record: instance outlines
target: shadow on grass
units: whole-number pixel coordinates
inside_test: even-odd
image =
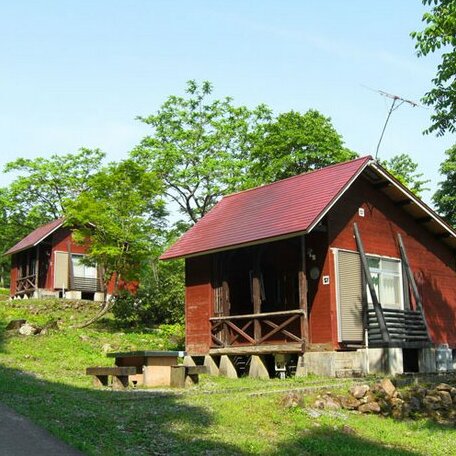
[[[278,451],[270,453],[270,456],[293,455],[351,456],[424,456],[423,453],[396,448],[371,441],[356,435],[347,433],[342,430],[327,426],[305,432],[302,432],[295,437],[281,444]]]
[[[416,456],[420,453],[389,447],[331,427],[301,429],[289,439],[282,442],[276,442],[277,449],[263,453],[251,450],[249,443],[226,443],[227,437],[219,432],[229,433],[233,423],[220,424],[213,408],[189,405],[182,394],[139,391],[120,391],[87,389],[45,381],[20,371],[0,366],[0,401],[31,419],[68,443],[89,455],[107,454],[112,455],[142,454],[165,455],[248,455],[252,454],[289,455],[349,455]],[[257,440],[261,441],[262,429],[257,429]],[[218,432],[210,428],[217,425]]]

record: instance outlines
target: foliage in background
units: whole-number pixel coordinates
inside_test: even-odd
[[[440,172],[445,178],[445,180],[439,183],[438,189],[433,198],[439,212],[446,220],[456,228],[456,145],[446,151],[446,158],[440,167]]]
[[[144,164],[164,181],[166,196],[173,201],[185,217],[185,221],[193,224],[209,210],[222,195],[236,190],[243,185],[245,172],[249,156],[248,153],[261,129],[261,125],[269,119],[271,112],[264,104],[251,110],[244,106],[235,106],[229,96],[221,100],[211,98],[213,88],[211,83],[206,81],[200,84],[194,81],[187,82],[186,97],[170,96],[162,105],[156,114],[145,117],[139,117],[141,121],[152,127],[152,133],[143,139],[139,146],[135,148],[131,155],[138,163]]]
[[[54,155],[48,158],[39,157],[35,159],[28,159],[20,158],[7,164],[4,169],[5,173],[17,173],[18,175],[7,188],[0,188],[0,249],[2,253],[39,226],[62,216],[64,212],[65,201],[74,199],[82,192],[88,190],[90,177],[99,170],[105,155],[97,149],[92,150],[83,148],[74,154]],[[8,283],[10,257],[0,256],[0,287]]]
[[[423,15],[422,21],[425,25],[423,31],[410,33],[416,42],[415,46],[419,57],[435,53],[441,53],[441,61],[437,68],[436,76],[432,79],[433,87],[423,98],[424,103],[434,108],[434,112],[431,117],[431,125],[425,133],[435,132],[439,137],[447,132],[455,133],[456,107],[456,0],[422,0],[423,5],[431,6],[431,10]]]
[[[421,196],[423,191],[429,190],[430,189],[424,186],[431,181],[429,180],[423,179],[423,173],[417,173],[418,164],[412,160],[412,158],[407,154],[399,154],[381,163],[388,171],[410,190],[418,196]]]
[[[264,126],[262,136],[258,137],[251,153],[251,163],[249,170],[251,181],[256,185],[264,184],[355,158],[357,154],[344,147],[342,138],[332,125],[331,119],[314,110],[310,110],[303,114],[293,111],[280,114]]]
[[[96,264],[103,269],[105,289],[111,277],[115,274],[116,286],[120,279],[130,281],[139,279],[140,271],[152,254],[156,240],[160,237],[165,213],[162,198],[161,183],[154,173],[145,171],[139,164],[127,159],[118,163],[112,163],[104,168],[90,179],[90,190],[83,192],[74,200],[66,203],[66,224],[76,228],[74,234],[76,240],[87,245],[87,263]]]
[[[118,322],[125,327],[131,327],[152,326],[163,323],[176,323],[183,322],[184,316],[184,260],[174,260],[172,261],[153,261],[143,270],[139,288],[136,294],[122,293],[117,296],[113,312]]]

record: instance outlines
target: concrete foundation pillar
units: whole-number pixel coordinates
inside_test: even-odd
[[[268,371],[261,357],[257,355],[252,355],[251,357],[249,371],[249,377],[255,378],[268,379],[270,378],[269,375]]]
[[[227,355],[222,355],[220,359],[219,374],[222,376],[230,378],[238,378],[236,370],[233,364],[230,359]]]
[[[212,376],[218,376],[219,374],[219,368],[212,357],[210,355],[206,355],[204,358],[204,365],[207,369],[207,373]]]
[[[183,364],[185,366],[196,366],[196,364],[191,356],[187,355],[185,357],[184,355]]]
[[[305,377],[308,375],[304,360],[304,355],[300,355],[298,358],[297,366],[296,368],[295,377]]]

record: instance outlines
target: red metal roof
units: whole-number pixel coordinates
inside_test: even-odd
[[[331,205],[368,164],[372,157],[367,156],[292,177],[270,184],[226,196],[159,258],[164,259],[179,258],[283,236],[307,231]]]
[[[38,244],[63,224],[63,220],[64,219],[60,218],[55,220],[36,229],[8,250],[4,255],[10,255],[34,246]]]

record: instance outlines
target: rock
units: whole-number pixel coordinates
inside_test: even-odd
[[[371,402],[375,402],[376,401],[376,397],[374,395],[371,391],[368,391],[365,396],[360,399],[360,402],[364,404],[365,403]]]
[[[449,408],[451,407],[453,403],[451,395],[447,390],[438,390],[436,394],[440,397],[442,405],[445,408]]]
[[[57,320],[50,320],[44,327],[44,329],[49,330],[60,330],[59,325]]]
[[[344,425],[342,428],[342,432],[346,434],[352,435],[357,434],[356,430],[350,426],[348,425]]]
[[[418,397],[414,396],[413,396],[411,397],[410,398],[408,404],[410,408],[411,411],[416,411],[414,412],[421,410],[421,405],[422,407],[421,401]]]
[[[384,378],[379,384],[380,389],[388,396],[391,397],[393,397],[396,391],[396,389],[392,382],[388,378]]]
[[[326,395],[321,398],[319,398],[315,401],[314,406],[315,408],[324,409],[331,409],[335,410],[341,408],[341,404],[338,403],[335,399],[328,395]]]
[[[423,400],[423,404],[426,409],[431,410],[436,410],[440,408],[441,406],[441,400],[439,396],[433,395],[426,395],[424,399]]]
[[[38,334],[41,330],[41,329],[30,324],[26,323],[19,328],[19,333],[22,335],[28,336]]]
[[[451,392],[452,388],[453,387],[445,383],[441,383],[434,388],[438,391],[444,391]]]
[[[380,405],[376,402],[368,402],[370,403],[363,404],[358,407],[358,411],[362,413],[380,413],[381,409],[380,410]]]
[[[350,392],[354,398],[359,399],[365,396],[365,395],[370,389],[370,387],[369,386],[364,384],[365,385],[354,385],[354,386],[350,388]]]
[[[358,408],[361,404],[359,400],[352,396],[345,396],[340,399],[340,401],[342,408],[349,410],[354,410]]]
[[[11,320],[8,324],[5,329],[8,330],[17,330],[26,323],[26,320],[24,319],[14,319],[16,320]]]
[[[300,403],[302,398],[299,394],[291,392],[286,395],[281,399],[280,403],[282,407],[287,408],[293,408],[297,407]]]
[[[103,353],[107,353],[111,351],[112,351],[112,346],[109,344],[107,343],[103,345],[102,348]]]
[[[312,409],[308,409],[307,412],[308,416],[312,418],[317,418],[321,416],[322,414],[322,412],[317,411],[319,410]]]

